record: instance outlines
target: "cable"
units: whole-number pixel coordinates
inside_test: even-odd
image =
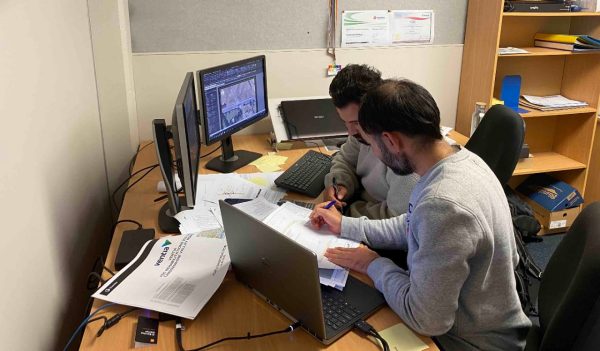
[[[354,324],[354,328],[355,328],[360,330],[367,335],[369,335],[377,339],[381,342],[384,351],[391,351],[387,342],[371,325],[363,320],[359,320]]]
[[[236,340],[251,339],[264,337],[283,333],[292,332],[300,326],[300,322],[296,322],[292,324],[284,329],[276,331],[261,334],[251,335],[249,331],[246,336],[227,337],[195,349],[189,350],[184,349],[182,341],[182,334],[183,326],[181,318],[177,318],[176,325],[176,336],[178,347],[180,351],[198,351],[203,350],[220,343],[225,341]]]
[[[139,310],[139,308],[135,307],[133,307],[123,312],[119,313],[118,313],[113,316],[105,321],[104,325],[101,327],[97,333],[97,337],[101,336],[105,330],[110,328],[117,324],[122,318],[128,314],[137,310]]]
[[[70,345],[79,333],[83,327],[89,323],[91,318],[100,311],[106,308],[117,304],[113,303],[108,303],[106,304],[101,306],[84,319],[74,332],[68,341],[63,350],[63,351],[67,351]]]
[[[200,156],[200,158],[203,158],[208,156],[212,154],[218,150],[221,149],[222,145],[222,141],[219,145],[220,146],[216,148],[210,152],[204,155]]]
[[[321,154],[324,154],[321,149],[319,144],[317,142],[306,140],[303,141],[306,143],[310,143],[316,145],[318,149]]]
[[[159,165],[157,164],[153,164],[155,165],[148,166],[141,169],[132,174],[126,179],[113,191],[112,196],[112,201],[113,205],[118,212],[120,209],[116,202],[116,194],[119,190],[121,188],[131,179],[136,175],[146,170],[155,168]],[[147,173],[142,177],[143,178]]]
[[[139,225],[137,229],[141,229],[143,228],[142,224],[134,220],[126,219],[123,220],[119,220],[113,224],[111,231],[111,233],[114,233],[115,230],[119,223],[131,223]]]

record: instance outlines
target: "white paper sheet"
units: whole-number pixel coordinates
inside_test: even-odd
[[[177,236],[171,236],[147,242],[132,262],[116,274],[95,293],[93,297],[110,302],[162,312],[190,319],[194,319],[221,284],[230,264],[230,260],[225,239],[209,239],[196,234],[188,234]]]
[[[233,206],[261,221],[268,217],[268,215],[278,209],[277,205],[270,202],[263,198],[260,197],[253,200],[236,204]]]
[[[372,11],[342,11],[342,47],[375,46],[390,45],[389,28],[389,15],[387,10],[376,10]]]
[[[391,43],[394,44],[426,43],[430,44],[433,43],[434,37],[434,12],[431,10],[397,10],[395,11],[391,11],[390,18]]]
[[[310,223],[308,216],[312,211],[289,202],[282,205],[265,219],[264,223],[275,229],[312,251],[317,255],[318,267],[328,269],[340,269],[341,267],[329,261],[324,255],[326,249],[336,247],[358,247],[360,243],[338,237],[332,234],[325,229],[319,230],[314,229]]]

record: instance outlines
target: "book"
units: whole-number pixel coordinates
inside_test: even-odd
[[[595,48],[600,48],[600,40],[596,38],[592,37],[588,35],[576,35],[558,34],[536,33],[534,37],[536,41],[552,42],[559,43],[572,44],[585,45],[589,45]]]
[[[556,42],[540,40],[535,40],[534,46],[538,47],[542,47],[561,50],[571,51],[575,52],[600,50],[600,45],[598,46],[590,45],[585,43],[581,43],[578,41],[575,43],[570,43]]]

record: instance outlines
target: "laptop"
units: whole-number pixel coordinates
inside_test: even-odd
[[[365,319],[385,304],[384,296],[375,289],[349,275],[344,291],[340,291],[334,288],[320,285],[316,254],[279,232],[224,201],[219,201],[231,262],[237,279],[245,284],[259,296],[293,321],[299,321],[304,329],[324,344],[330,344],[353,328],[355,322]]]
[[[317,139],[347,136],[348,134],[344,123],[339,116],[330,98],[325,98],[321,99],[281,101],[282,116],[288,135],[289,139]]]

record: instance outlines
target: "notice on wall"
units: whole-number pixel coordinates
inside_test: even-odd
[[[389,45],[390,41],[389,34],[389,11],[385,10],[377,10],[375,11],[344,11],[342,14],[342,47],[378,46],[382,46]]]
[[[342,14],[342,47],[387,46],[429,44],[433,43],[434,37],[434,14],[433,10],[374,10],[370,11],[344,11]]]
[[[432,10],[424,11],[406,11],[391,11],[390,16],[391,30],[391,38],[392,44],[407,44],[414,43],[429,44],[433,43],[434,35],[434,14]]]

